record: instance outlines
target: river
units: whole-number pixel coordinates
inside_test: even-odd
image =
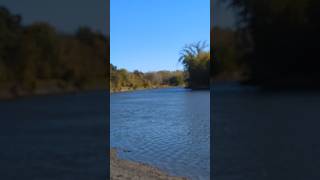
[[[267,91],[248,86],[241,86],[235,83],[227,83],[225,84],[215,84],[211,90],[211,114],[213,125],[214,166],[213,167],[215,180],[225,180],[242,179],[251,180],[290,179],[294,180],[311,179],[320,179],[320,143],[319,139],[320,135],[320,92],[308,90],[302,91]]]
[[[119,156],[125,159],[149,164],[169,173],[171,175],[188,177],[193,180],[208,180],[210,172],[210,141],[210,91],[192,91],[182,88],[169,88],[166,89],[142,90],[138,91],[112,94],[110,100],[110,132],[111,146],[120,149]]]
[[[74,179],[81,180],[93,179],[91,180],[106,179],[107,159],[107,139],[108,133],[107,126],[107,93],[99,91],[94,92],[44,96],[29,97],[5,101],[0,101],[0,117],[1,121],[0,132],[0,140],[1,144],[0,153],[0,175],[1,179],[10,179],[14,180],[19,179],[66,180]]]
[[[214,159],[213,168],[216,180],[247,179],[247,180],[264,179],[320,179],[320,138],[320,93],[316,91],[293,91],[289,92],[281,91],[261,91],[253,87],[242,86],[230,84],[215,84],[211,90],[211,94],[207,91],[195,91],[179,88],[148,90],[120,93],[113,93],[110,98],[110,134],[111,146],[119,149],[120,158],[146,163],[157,167],[173,175],[186,176],[195,180],[209,180],[209,137],[210,133],[209,124],[210,116],[214,127],[213,134]],[[0,178],[5,179],[58,179],[62,180],[75,179],[104,179],[108,163],[106,158],[108,131],[106,126],[108,103],[105,92],[98,91],[93,92],[58,95],[30,97],[5,101],[0,101],[0,117],[2,123],[0,127],[0,138],[1,145],[0,153],[1,163]]]

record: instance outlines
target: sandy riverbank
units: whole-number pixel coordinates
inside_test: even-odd
[[[154,167],[145,164],[133,162],[125,160],[120,159],[117,157],[117,153],[115,149],[111,149],[110,154],[110,162],[111,180],[187,180],[187,178],[181,177],[176,177],[170,176],[167,174]]]

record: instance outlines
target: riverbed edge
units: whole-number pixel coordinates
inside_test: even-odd
[[[110,150],[110,179],[113,180],[118,180],[133,179],[137,178],[141,180],[189,180],[188,178],[184,177],[172,176],[165,172],[153,166],[143,163],[135,162],[127,160],[121,159],[118,157],[117,153],[118,149],[112,148]]]

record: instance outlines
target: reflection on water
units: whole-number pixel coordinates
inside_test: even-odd
[[[209,118],[210,113],[209,110],[209,91],[197,91],[195,92],[180,88],[147,90],[124,93],[115,93],[111,95],[110,104],[110,126],[111,146],[121,149],[119,156],[123,158],[150,164],[168,172],[173,175],[186,176],[196,180],[209,180],[209,137],[210,133]]]
[[[235,84],[213,85],[211,98],[212,102],[211,110],[214,127],[214,168],[215,180],[222,180],[241,179],[252,180],[263,179],[267,180],[274,179],[320,179],[320,143],[319,139],[320,135],[320,93],[316,92],[299,91],[291,92],[272,92],[260,91],[252,87],[242,87]]]

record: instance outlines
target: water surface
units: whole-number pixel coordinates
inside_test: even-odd
[[[30,97],[6,101],[0,101],[0,118],[1,122],[0,131],[0,140],[1,144],[0,153],[0,178],[14,180],[18,179],[65,180],[86,180],[90,179],[95,180],[106,179],[107,159],[106,155],[107,149],[107,100],[106,92],[100,91],[94,92],[59,95]]]
[[[214,85],[211,91],[211,115],[214,128],[213,134],[214,138],[214,168],[215,180],[233,180],[237,179],[256,180],[278,180],[289,179],[293,180],[312,179],[320,179],[320,143],[319,139],[320,135],[320,93],[315,91],[263,91],[253,87],[243,86],[228,83],[226,84]]]
[[[209,91],[192,91],[181,88],[170,88],[166,89],[144,90],[132,92],[120,93],[115,93],[111,95],[110,104],[110,130],[111,146],[120,149],[120,157],[126,159],[146,163],[157,167],[173,175],[189,177],[194,180],[209,180],[209,161],[210,153],[209,146],[210,124],[209,120],[210,116],[209,107],[210,102],[209,98],[210,94]]]

